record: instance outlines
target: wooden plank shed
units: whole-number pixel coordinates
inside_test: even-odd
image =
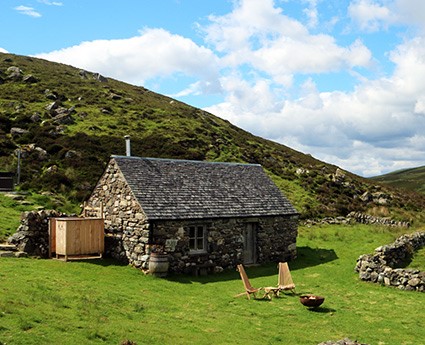
[[[66,261],[72,259],[102,258],[104,250],[104,222],[103,218],[91,218],[69,217],[63,218],[51,218],[49,226],[49,258],[54,254],[57,259],[62,259]]]

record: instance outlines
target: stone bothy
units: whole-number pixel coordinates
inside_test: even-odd
[[[105,224],[107,254],[143,269],[148,267],[149,255],[156,251],[168,253],[171,272],[201,274],[233,267],[238,263],[251,264],[292,260],[296,255],[296,241],[298,221],[298,213],[267,175],[260,165],[250,164],[209,162],[117,156],[112,157],[88,201],[89,206],[97,207],[103,205]]]

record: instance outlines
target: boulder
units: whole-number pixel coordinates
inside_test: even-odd
[[[12,66],[8,68],[6,72],[7,76],[8,79],[19,80],[23,79],[22,78],[22,74],[23,74],[22,70],[15,66]]]
[[[10,134],[13,136],[19,136],[24,134],[29,133],[29,131],[18,127],[12,127],[10,131]]]
[[[22,80],[26,83],[36,83],[38,82],[37,78],[36,78],[32,75],[27,75],[25,76],[24,76]]]

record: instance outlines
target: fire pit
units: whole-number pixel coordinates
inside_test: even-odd
[[[311,294],[306,294],[308,295],[304,295],[300,296],[300,302],[305,306],[311,308],[319,307],[324,301],[325,298],[323,297]]]

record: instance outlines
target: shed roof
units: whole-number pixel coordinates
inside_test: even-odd
[[[234,217],[250,217],[298,214],[294,208],[269,177],[265,173],[261,165],[233,163],[227,163],[181,160],[117,156],[113,157],[138,201],[149,219],[192,219]]]

